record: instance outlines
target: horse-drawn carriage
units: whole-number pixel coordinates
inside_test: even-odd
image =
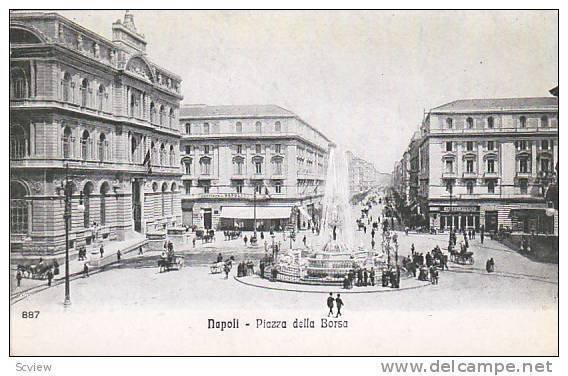
[[[474,261],[473,252],[464,252],[450,251],[450,261],[451,261],[458,264],[465,265],[473,265]]]
[[[160,273],[166,271],[175,270],[179,270],[183,267],[184,263],[184,256],[177,256],[172,253],[161,257],[158,261],[158,265]]]
[[[50,263],[40,259],[39,263],[25,264],[17,264],[17,270],[21,272],[23,278],[40,279],[46,279],[49,271],[52,270],[55,275],[59,274],[59,265],[56,260]]]

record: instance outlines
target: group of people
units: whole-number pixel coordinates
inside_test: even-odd
[[[339,293],[335,299],[334,300],[332,292],[331,294],[330,292],[329,295],[327,299],[327,306],[329,310],[328,313],[328,317],[333,317],[334,315],[334,311],[333,313],[334,306],[337,309],[335,315],[336,318],[342,315],[341,313],[341,309],[344,305]]]
[[[247,260],[249,261],[244,261],[240,262],[237,266],[237,277],[251,276],[254,275],[254,262],[251,260]]]

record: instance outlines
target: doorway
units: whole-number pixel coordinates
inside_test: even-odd
[[[204,224],[204,228],[207,229],[211,229],[212,227],[212,210],[210,209],[204,209],[203,218]]]
[[[141,184],[139,180],[135,179],[132,183],[132,211],[134,226],[134,230],[137,232],[142,233],[142,216],[141,193],[141,187],[140,189]]]

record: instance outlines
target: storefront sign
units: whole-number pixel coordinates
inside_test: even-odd
[[[472,213],[479,212],[479,206],[446,206],[440,208],[442,212],[465,212]]]

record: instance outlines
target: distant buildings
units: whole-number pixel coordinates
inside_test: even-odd
[[[146,53],[146,41],[136,28],[132,14],[128,13],[112,25],[113,40],[107,39],[55,13],[10,13],[10,136],[9,140],[10,172],[10,251],[23,255],[61,255],[65,248],[64,199],[63,188],[67,174],[73,186],[69,243],[73,255],[79,247],[98,241],[122,240],[139,233],[143,239],[147,232],[168,228],[181,223],[179,152],[178,114],[181,97],[181,78],[150,61]]]
[[[351,151],[347,151],[346,154],[348,163],[349,175],[349,186],[351,195],[369,190],[377,186],[382,181],[380,172],[376,170],[375,166],[370,162],[356,156]]]
[[[427,113],[422,124],[420,137],[415,134],[402,160],[396,164],[393,174],[394,188],[411,203],[417,202],[432,228],[442,230],[450,228],[465,229],[478,229],[482,226],[491,231],[503,228],[522,233],[558,233],[558,211],[553,216],[545,197],[548,187],[556,182],[558,159],[558,97],[553,97],[529,98],[458,100],[435,108]],[[415,193],[416,177],[419,185]]]
[[[275,105],[243,106],[185,106],[181,108],[180,125],[183,131],[181,146],[182,182],[182,207],[184,224],[201,228],[230,229],[238,228],[252,230],[255,212],[259,229],[282,228],[286,226],[307,227],[319,222],[326,173],[329,148],[334,146],[325,135],[301,119],[298,115]]]

